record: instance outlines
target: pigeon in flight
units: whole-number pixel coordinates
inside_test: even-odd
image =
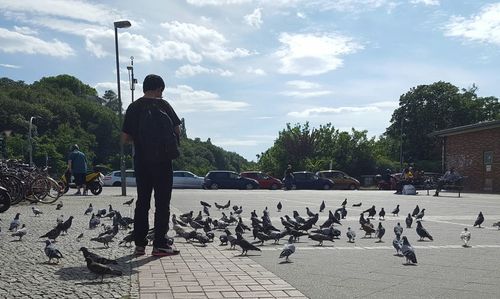
[[[62,254],[49,239],[45,241],[46,247],[45,245],[44,251],[46,255],[49,259],[48,263],[50,263],[52,259],[57,259],[57,263],[59,263],[59,259],[64,257],[63,256]]]
[[[398,216],[400,210],[399,206],[401,205],[398,204],[395,209],[391,212],[393,215],[394,216]]]
[[[411,215],[413,217],[414,217],[419,214],[420,210],[419,206],[417,204]]]
[[[19,237],[19,241],[21,241],[23,236],[27,234],[27,229],[25,223],[24,225],[23,223],[22,228],[19,229],[15,232],[10,235],[13,237]]]
[[[348,242],[350,243],[354,243],[355,241],[356,234],[355,231],[351,230],[351,229],[349,226],[346,233],[347,238],[349,239]]]
[[[414,249],[409,242],[406,236],[404,236],[402,237],[403,241],[403,244],[401,250],[401,251],[403,255],[406,259],[406,263],[409,264],[410,262],[414,264],[418,263],[417,262],[417,259],[415,254],[415,250]]]
[[[406,219],[405,220],[406,226],[407,228],[411,228],[413,221],[413,219],[410,213],[408,213],[408,215]]]
[[[464,244],[463,243],[463,247],[469,247],[469,245],[468,244],[471,238],[471,232],[467,230],[469,229],[465,227],[460,236],[460,237]]]
[[[323,200],[320,206],[319,212],[323,212],[326,207],[326,205],[324,201],[325,200]]]
[[[92,203],[90,203],[89,206],[84,213],[84,215],[88,215],[88,214],[92,213],[93,209]]]
[[[43,212],[37,208],[36,207],[32,207],[33,214],[36,216],[38,216],[42,214],[43,214]]]
[[[277,211],[280,212],[281,212],[282,206],[281,200],[277,205]]]
[[[85,258],[87,264],[87,268],[93,273],[99,275],[97,276],[101,276],[101,282],[103,281],[104,275],[110,275],[121,276],[122,272],[121,271],[112,269],[109,267],[100,263],[93,261],[90,257],[86,257],[88,258]]]
[[[130,207],[134,201],[135,198],[131,198],[130,200],[124,202],[123,205],[126,205]]]
[[[429,233],[423,226],[421,222],[422,221],[417,221],[417,226],[416,231],[420,238],[420,242],[421,241],[425,238],[427,238],[432,241],[433,241],[433,238]]]
[[[289,262],[289,256],[291,256],[295,251],[295,246],[293,243],[294,237],[292,236],[290,236],[287,244],[285,244],[281,253],[280,254],[279,258],[281,258],[285,257],[285,262]]]
[[[484,221],[484,217],[482,213],[483,212],[480,212],[476,219],[475,224],[474,222],[474,227],[479,226],[477,227],[481,228],[481,225]]]

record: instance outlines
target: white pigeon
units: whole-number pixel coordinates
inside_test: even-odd
[[[468,244],[471,238],[471,232],[466,228],[465,227],[463,232],[462,230],[460,237],[461,239],[464,243],[463,247],[469,247],[469,245]]]
[[[294,236],[291,236],[290,237],[287,244],[285,244],[281,253],[280,254],[279,258],[281,258],[285,257],[287,263],[289,260],[289,256],[293,254],[295,251],[295,246],[293,243]]]
[[[347,236],[349,240],[348,242],[353,243],[354,243],[356,235],[355,231],[351,230],[351,229],[349,226],[346,233],[346,237]]]

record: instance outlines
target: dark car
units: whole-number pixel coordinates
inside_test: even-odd
[[[275,190],[277,189],[281,189],[283,184],[280,180],[264,173],[261,171],[246,171],[239,174],[243,177],[250,178],[255,180],[259,183],[260,187],[260,188],[267,189]]]
[[[203,188],[208,189],[259,189],[259,184],[256,180],[240,176],[238,173],[231,171],[209,171],[205,177],[203,185]]]
[[[334,186],[334,182],[331,180],[326,178],[322,178],[318,176],[311,172],[305,171],[299,172],[293,172],[293,177],[291,185],[292,185],[292,189],[307,189],[326,190],[331,190]]]
[[[359,189],[360,185],[360,182],[356,179],[339,170],[326,170],[324,171],[319,171],[315,174],[319,176],[319,177],[326,178],[333,180],[335,185],[335,189],[345,189],[354,190]]]

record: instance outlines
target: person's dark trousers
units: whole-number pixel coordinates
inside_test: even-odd
[[[439,195],[439,192],[442,190],[443,186],[448,182],[444,180],[439,180],[437,183],[436,192],[435,190],[435,195]]]
[[[153,244],[154,247],[164,246],[165,236],[169,229],[170,205],[173,179],[172,166],[172,161],[149,163],[142,162],[135,159],[135,171],[137,190],[137,197],[134,218],[134,241],[137,246],[146,246],[148,242],[146,238],[149,227],[149,223],[148,219],[152,192],[154,189],[155,209],[154,222],[155,234]]]

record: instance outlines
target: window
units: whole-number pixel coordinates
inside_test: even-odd
[[[115,172],[113,176],[116,177],[121,177],[121,172],[117,171],[119,172]]]
[[[126,172],[126,177],[135,177],[135,172],[129,171]]]
[[[485,151],[484,154],[484,158],[483,158],[485,166],[486,165],[491,165],[493,162],[493,152],[491,151]]]
[[[182,172],[174,172],[173,176],[176,177],[183,177],[184,176]]]
[[[232,179],[238,179],[239,178],[239,174],[231,172],[230,174],[229,172],[229,177]]]
[[[195,175],[189,172],[184,172],[183,175],[184,173],[184,177],[194,177]]]

